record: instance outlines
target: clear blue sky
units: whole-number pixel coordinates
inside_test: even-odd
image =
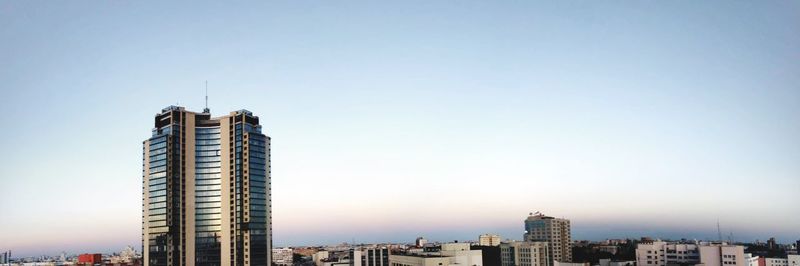
[[[715,236],[718,218],[726,235],[749,241],[776,236],[781,243],[800,239],[800,212],[800,3],[793,1],[394,1],[180,2],[122,1],[1,1],[0,10],[0,147],[0,249],[12,249],[22,256],[65,250],[69,252],[116,251],[128,244],[140,248],[141,142],[149,136],[154,113],[175,102],[197,112],[203,108],[203,80],[209,80],[210,107],[217,116],[243,107],[257,113],[272,140],[275,245],[322,244],[355,241],[411,241],[420,234],[434,240],[473,239],[480,233],[497,232],[504,238],[520,239],[526,214],[534,210],[572,219],[574,239],[595,239],[647,236],[705,239]]]

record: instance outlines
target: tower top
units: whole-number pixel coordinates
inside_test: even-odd
[[[208,83],[206,79],[205,84],[205,108],[203,109],[203,113],[210,114],[210,109],[208,107]]]

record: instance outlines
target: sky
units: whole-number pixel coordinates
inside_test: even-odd
[[[168,2],[115,0],[111,1],[0,1],[0,135],[0,206],[0,250],[11,249],[17,255],[118,251],[129,244],[140,250],[141,218],[142,142],[150,136],[154,115],[167,106],[177,104],[198,112],[203,109],[204,83],[208,79],[209,106],[214,116],[245,108],[255,113],[272,141],[273,228],[275,246],[330,244],[345,242],[410,242],[420,235],[434,241],[475,240],[480,233],[499,233],[503,239],[521,239],[525,216],[535,211],[572,220],[573,240],[637,237],[716,239],[718,220],[723,234],[741,242],[773,237],[785,243],[800,239],[800,34],[800,4],[795,1],[273,1],[223,3],[215,1]]]

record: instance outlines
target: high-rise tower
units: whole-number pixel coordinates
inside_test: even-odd
[[[572,260],[570,221],[567,219],[561,219],[543,215],[538,212],[536,213],[531,213],[529,217],[525,220],[525,233],[523,237],[524,241],[544,241],[548,242],[548,247],[550,258],[550,265],[554,265],[554,261],[563,262],[572,262]]]
[[[271,266],[271,241],[270,138],[263,133],[257,116],[246,110],[235,111],[225,116],[212,118],[209,112],[198,113],[187,111],[182,107],[169,106],[156,115],[152,137],[143,142],[143,202],[142,231],[144,264],[152,266],[220,265],[231,266]]]

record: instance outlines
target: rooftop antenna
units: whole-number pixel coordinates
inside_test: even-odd
[[[205,108],[203,109],[203,113],[210,113],[210,109],[208,107],[208,83],[206,79],[205,84]]]

